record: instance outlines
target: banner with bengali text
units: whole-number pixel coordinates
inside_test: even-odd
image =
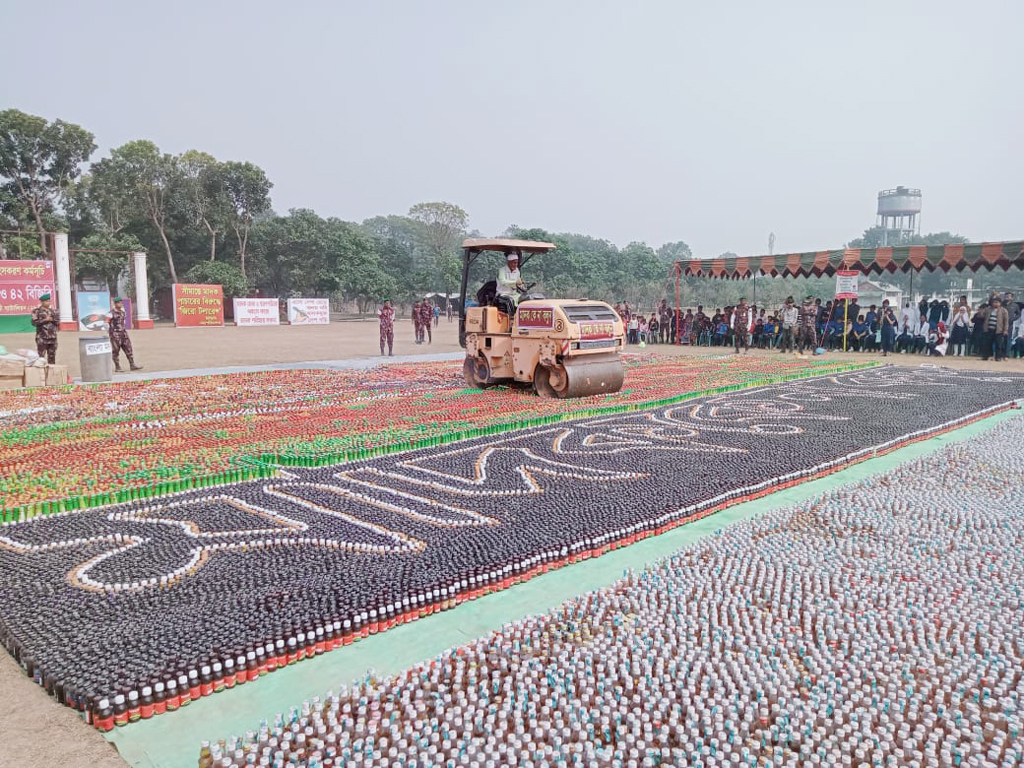
[[[0,260],[0,315],[28,315],[39,303],[39,296],[50,292],[53,302],[53,307],[57,307],[57,298],[54,283],[53,261],[17,260]]]
[[[182,284],[175,283],[173,287],[174,319],[176,327],[199,327],[224,326],[223,290],[221,285]]]
[[[309,325],[330,324],[330,313],[329,300],[325,298],[289,298],[287,302],[287,313],[289,323],[293,325]]]
[[[279,300],[276,298],[234,298],[233,303],[233,314],[235,326],[280,325]]]

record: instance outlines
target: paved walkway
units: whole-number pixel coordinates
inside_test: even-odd
[[[454,361],[463,359],[463,352],[414,355],[398,355],[390,357],[377,356],[336,360],[327,360],[242,366],[215,367],[166,371],[144,371],[135,373],[115,374],[113,381],[117,382],[183,378],[188,377],[280,370],[360,370],[372,368],[380,364]],[[75,379],[74,383],[79,384],[86,383],[79,379]]]

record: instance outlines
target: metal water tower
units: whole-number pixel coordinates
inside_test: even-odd
[[[883,245],[897,244],[907,241],[914,235],[920,233],[920,216],[922,203],[921,190],[899,186],[894,189],[879,191],[878,196],[878,204],[877,208],[878,224],[883,230]]]

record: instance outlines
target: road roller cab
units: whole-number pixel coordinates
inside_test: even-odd
[[[471,306],[467,306],[467,290],[470,267],[481,252],[518,253],[523,265],[533,255],[554,249],[554,244],[534,241],[498,239],[468,239],[463,244],[464,255],[460,309],[460,340],[467,351],[463,370],[468,384],[479,387],[516,382],[533,386],[540,396],[568,398],[615,392],[622,388],[623,368],[620,353],[624,343],[624,327],[618,315],[607,303],[585,299],[547,299],[526,289],[520,296],[518,303],[496,295],[493,282],[485,282]]]

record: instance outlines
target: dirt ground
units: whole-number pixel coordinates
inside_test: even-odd
[[[42,688],[34,684],[10,655],[0,649],[0,724],[0,768],[24,768],[38,766],[88,766],[92,768],[124,768],[125,764],[116,751],[98,732],[84,723],[77,713],[51,699]]]
[[[376,319],[338,321],[326,326],[235,327],[180,329],[164,323],[151,330],[135,330],[130,333],[137,361],[149,373],[203,368],[379,357],[379,335]],[[458,352],[457,323],[441,318],[439,326],[433,330],[432,344],[415,344],[411,320],[396,321],[394,351],[396,355]],[[886,361],[902,365],[935,364],[952,367],[1024,372],[1024,359],[984,363],[978,358],[929,358],[919,355],[891,355]],[[72,378],[80,376],[77,338],[97,336],[93,333],[64,332],[60,334],[57,362],[68,366]],[[668,355],[716,355],[733,353],[730,348],[650,345],[643,350],[631,345],[626,351]],[[11,351],[21,348],[34,348],[33,334],[0,334],[0,343]],[[880,354],[828,352],[829,359],[854,361],[881,360]],[[752,350],[752,355],[771,355],[779,352]]]
[[[135,353],[136,362],[150,372],[212,367],[256,365],[379,356],[379,331],[376,319],[335,322],[324,326],[276,326],[264,327],[176,328],[172,325],[159,324],[152,330],[134,330],[129,333]],[[453,352],[458,351],[458,324],[441,318],[439,326],[433,330],[433,343],[416,345],[411,320],[396,320],[394,354],[401,355]],[[80,375],[78,337],[97,337],[95,332],[61,332],[58,338],[57,364],[68,365],[72,378]],[[0,343],[10,351],[25,348],[35,349],[34,334],[2,334]],[[122,354],[122,365],[127,371],[127,364]]]

